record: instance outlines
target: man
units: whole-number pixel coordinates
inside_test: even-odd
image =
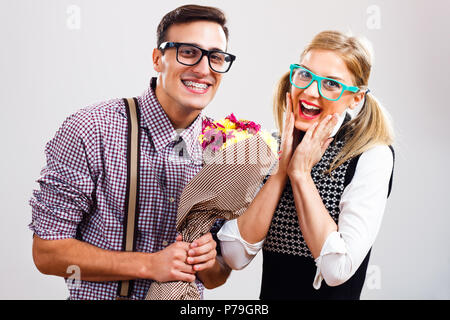
[[[30,228],[34,233],[33,244],[33,258],[38,269],[45,274],[67,277],[74,266],[80,270],[81,284],[69,285],[70,299],[116,299],[120,280],[134,280],[130,299],[143,299],[152,281],[195,281],[201,294],[204,286],[214,288],[224,283],[231,270],[216,257],[216,243],[210,232],[191,243],[183,242],[175,228],[178,201],[184,186],[202,167],[202,150],[198,141],[203,119],[201,112],[213,98],[221,82],[223,74],[229,70],[234,59],[233,55],[226,53],[228,37],[225,15],[216,8],[193,5],[187,5],[176,9],[166,15],[159,24],[157,32],[157,47],[153,52],[153,65],[158,74],[151,82],[150,88],[137,99],[141,116],[139,126],[141,137],[139,212],[136,235],[136,252],[121,252],[125,206],[127,157],[127,123],[125,105],[122,99],[113,100],[86,108],[69,117],[46,147],[47,163],[39,178],[40,190],[35,190],[30,202],[33,213]]]

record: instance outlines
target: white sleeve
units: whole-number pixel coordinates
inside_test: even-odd
[[[218,239],[220,240],[221,252],[222,257],[229,267],[235,270],[239,270],[242,269],[250,263],[262,247],[265,239],[257,243],[253,244],[248,243],[241,237],[237,223],[237,218],[229,221],[225,222],[217,234]]]
[[[333,232],[328,236],[321,250],[320,256],[315,259],[317,270],[313,284],[314,288],[319,289],[323,279],[329,286],[337,286],[348,280],[357,270],[372,246],[379,231],[387,200],[388,188],[393,166],[393,156],[389,146],[381,145],[372,148],[362,154],[358,161],[352,181],[345,189],[342,195],[340,203],[340,211],[337,232]]]

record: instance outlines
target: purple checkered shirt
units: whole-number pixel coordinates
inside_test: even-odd
[[[32,221],[28,227],[41,238],[51,240],[75,238],[106,250],[122,250],[123,225],[125,212],[127,153],[127,121],[125,107],[122,99],[115,99],[82,109],[68,118],[46,146],[47,163],[37,181],[40,185],[40,190],[34,190],[30,203],[32,210]],[[174,242],[176,237],[176,219],[179,198],[184,187],[202,167],[202,149],[197,139],[201,132],[203,115],[201,113],[190,126],[181,132],[175,131],[169,119],[159,103],[154,92],[157,78],[153,78],[149,89],[138,99],[141,116],[140,122],[141,138],[139,213],[136,247],[137,252],[157,252]],[[118,282],[96,282],[84,281],[78,286],[66,280],[70,293],[70,299],[116,299]],[[131,299],[144,299],[152,280],[134,280],[134,287]],[[203,285],[197,280],[199,291],[203,296]]]

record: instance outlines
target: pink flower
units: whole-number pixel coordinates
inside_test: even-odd
[[[202,133],[204,133],[205,129],[209,127],[210,128],[216,128],[216,125],[211,121],[207,118],[205,118],[202,123]]]
[[[211,150],[216,151],[220,150],[223,145],[226,141],[235,137],[233,134],[234,130],[238,132],[247,131],[248,133],[253,135],[259,132],[262,126],[252,121],[244,120],[238,120],[233,112],[225,118],[231,122],[235,125],[236,129],[227,129],[226,127],[218,122],[214,122],[205,117],[202,123],[202,131],[203,137],[202,144],[202,148],[205,149],[209,146]]]
[[[202,148],[204,149],[209,146],[214,151],[216,151],[220,149],[225,142],[227,138],[226,134],[223,132],[219,130],[215,129],[209,129],[204,132],[204,135],[202,144]]]
[[[225,118],[226,119],[227,119],[234,123],[238,123],[238,121],[236,117],[235,117],[233,113],[230,114],[230,115]]]

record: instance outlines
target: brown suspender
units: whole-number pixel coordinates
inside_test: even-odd
[[[140,142],[139,124],[140,116],[138,106],[137,98],[124,99],[127,113],[128,126],[127,149],[127,184],[125,204],[124,230],[123,239],[123,250],[129,252],[135,251],[135,240],[136,235],[138,214],[139,178]],[[131,295],[133,285],[133,281],[120,281],[118,289],[118,299],[128,299]]]

